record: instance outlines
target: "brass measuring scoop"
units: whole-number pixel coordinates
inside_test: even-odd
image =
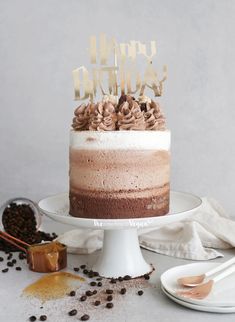
[[[54,272],[61,270],[67,266],[67,247],[57,241],[47,242],[39,244],[35,244],[31,245],[17,238],[16,238],[5,232],[0,230],[0,237],[13,245],[22,251],[26,253],[27,257],[27,262],[30,270],[43,273]]]

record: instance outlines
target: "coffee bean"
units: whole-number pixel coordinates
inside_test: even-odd
[[[102,285],[101,281],[100,283],[99,281],[97,284],[98,287],[101,287]]]
[[[123,279],[126,280],[130,280],[131,278],[131,276],[127,275],[125,275]]]
[[[120,291],[120,292],[123,296],[126,292],[126,288],[122,288]]]
[[[36,321],[36,317],[34,316],[30,316],[29,319],[29,321],[34,322],[32,321]]]
[[[106,289],[106,294],[113,294],[113,290],[109,289]]]
[[[91,286],[96,286],[97,283],[93,281],[91,282],[90,283]]]
[[[74,296],[76,295],[76,292],[74,291],[72,291],[68,294],[73,297]]]
[[[112,301],[113,299],[112,295],[108,295],[110,296],[107,296],[106,300],[108,301]]]
[[[7,266],[9,267],[13,267],[14,264],[11,262],[7,262]]]
[[[80,266],[81,269],[85,269],[86,267],[86,265],[84,264]]]
[[[39,319],[41,321],[46,321],[47,320],[47,316],[45,315],[41,315]]]
[[[74,316],[77,315],[77,311],[78,310],[74,309],[68,312],[69,317],[70,316]]]
[[[9,260],[14,256],[12,255],[14,254],[10,253],[7,258],[7,260]]]
[[[80,297],[80,301],[86,301],[87,297],[88,296],[84,295]]]
[[[86,314],[84,314],[80,319],[82,320],[80,321],[85,321],[89,320],[90,316]]]
[[[139,290],[137,294],[140,296],[143,295],[144,292],[141,290]]]
[[[123,277],[119,276],[121,277],[118,277],[118,281],[121,282],[123,281]]]
[[[150,278],[149,274],[144,274],[144,278],[145,280],[149,280]]]
[[[113,308],[113,306],[114,306],[112,302],[110,302],[106,304],[106,308],[110,308],[109,309]]]
[[[17,267],[15,268],[17,271],[21,271],[23,269],[21,267]]]
[[[23,253],[19,253],[19,256],[18,256],[20,260],[22,260],[26,258],[25,254]]]
[[[93,272],[89,272],[88,275],[89,278],[93,278],[94,276]]]
[[[93,294],[93,292],[89,290],[87,291],[86,292],[87,297],[88,296],[92,296]]]
[[[102,302],[98,300],[97,299],[94,303],[95,306],[99,306],[101,303]]]
[[[0,257],[0,262],[1,262],[5,259],[3,257]]]
[[[84,269],[83,272],[83,274],[87,275],[88,274],[88,270],[86,269]]]
[[[93,293],[93,295],[97,294],[97,290],[94,290]]]
[[[8,272],[8,270],[10,269],[6,268],[1,271],[4,273]]]
[[[79,268],[78,267],[74,267],[74,271],[77,272],[79,271]]]
[[[116,279],[112,278],[110,281],[111,284],[115,284],[116,283]]]

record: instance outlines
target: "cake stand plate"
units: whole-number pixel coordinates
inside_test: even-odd
[[[104,230],[104,236],[102,252],[97,261],[92,268],[94,271],[98,271],[100,275],[109,278],[113,277],[116,278],[120,276],[129,275],[133,277],[138,277],[150,272],[152,268],[143,258],[139,245],[137,229],[165,225],[174,222],[186,219],[192,215],[202,205],[202,200],[197,196],[187,193],[171,191],[170,196],[170,210],[168,214],[164,216],[130,219],[88,219],[69,216],[69,198],[68,193],[58,194],[41,200],[38,205],[42,213],[43,213],[55,221],[83,228]]]

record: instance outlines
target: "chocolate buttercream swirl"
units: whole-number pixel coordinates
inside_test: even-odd
[[[121,97],[123,98],[119,100],[118,111],[118,129],[121,130],[145,130],[145,124],[144,115],[138,103],[130,96],[124,96],[126,97]]]
[[[146,130],[166,130],[165,118],[158,103],[151,100],[151,102],[142,103],[141,105],[141,109],[144,111],[144,117],[146,126]]]
[[[96,103],[95,111],[91,119],[91,124],[90,122],[89,130],[98,131],[112,131],[116,130],[116,123],[117,119],[115,111],[115,106],[109,101],[105,101],[97,104]]]
[[[74,116],[72,125],[73,129],[79,131],[88,130],[89,128],[89,124],[91,116],[94,112],[94,109],[95,105],[91,103],[87,104],[82,104],[75,109],[74,113],[75,117]]]

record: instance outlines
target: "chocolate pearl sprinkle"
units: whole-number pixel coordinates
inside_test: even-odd
[[[22,269],[22,268],[18,266],[15,268],[17,271],[21,271]]]
[[[88,270],[86,269],[84,269],[83,272],[83,274],[87,275],[88,274]]]
[[[141,290],[139,290],[137,294],[140,296],[143,295],[144,292]]]
[[[8,270],[10,269],[6,268],[1,271],[4,273],[8,272]]]
[[[13,267],[14,264],[11,262],[7,262],[7,266],[9,267]]]
[[[75,309],[74,309],[68,312],[69,317],[70,316],[75,316],[77,314],[77,310]]]
[[[110,302],[106,304],[106,308],[110,308],[109,309],[113,308],[113,306],[114,306],[112,302]]]
[[[80,319],[81,321],[85,321],[89,320],[90,316],[88,314],[84,314]]]
[[[102,285],[101,281],[100,283],[99,281],[97,284],[98,287],[101,287]]]
[[[106,289],[106,294],[113,294],[113,290],[109,289]]]
[[[85,269],[86,267],[86,265],[84,264],[80,266],[81,269]]]
[[[39,319],[41,321],[46,321],[47,320],[47,316],[45,315],[41,315]]]
[[[36,317],[34,316],[30,316],[29,319],[29,321],[34,322],[32,321],[36,321]]]
[[[121,277],[118,277],[118,281],[121,282],[123,281],[123,277],[119,276]]]
[[[16,259],[13,259],[12,262],[14,264],[18,263],[17,262]]]

